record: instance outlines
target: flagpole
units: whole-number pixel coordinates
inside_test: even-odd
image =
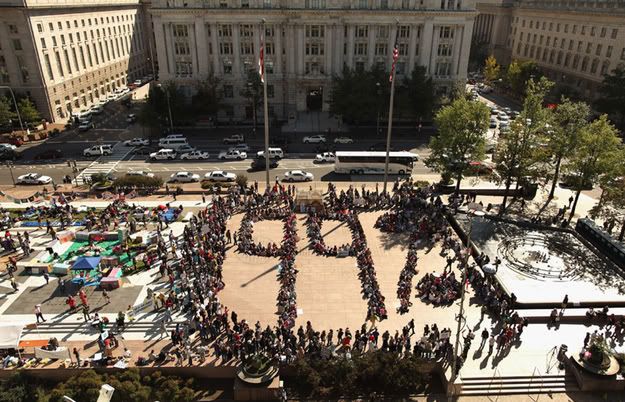
[[[390,79],[391,77],[391,85],[389,106],[388,125],[387,129],[385,162],[384,177],[383,193],[387,192],[388,177],[389,159],[390,148],[393,116],[394,98],[395,84],[396,70],[395,65],[396,61],[394,58]],[[393,52],[397,46],[398,37],[399,21],[397,21],[396,32],[396,37]]]
[[[264,112],[264,147],[266,178],[266,187],[269,188],[270,186],[270,177],[269,173],[270,167],[269,144],[269,131],[268,108],[267,83],[267,77],[265,73],[264,49],[265,47],[265,19],[262,19],[261,32],[261,36],[262,40],[261,45],[261,57],[260,61],[262,64],[262,76],[261,76],[263,84]]]

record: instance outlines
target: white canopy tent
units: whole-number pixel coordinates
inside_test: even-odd
[[[0,323],[0,349],[18,349],[20,340],[22,335],[23,328],[24,328],[22,324]]]

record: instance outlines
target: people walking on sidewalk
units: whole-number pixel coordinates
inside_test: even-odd
[[[88,305],[87,304],[83,304],[82,311],[85,322],[91,320],[90,311],[90,309]]]
[[[106,302],[105,304],[110,304],[111,300],[110,296],[107,290],[105,289],[103,289],[102,295]]]
[[[37,322],[38,323],[39,323],[41,318],[42,322],[46,322],[45,318],[43,316],[41,308],[41,304],[37,304],[34,311],[36,316]]]

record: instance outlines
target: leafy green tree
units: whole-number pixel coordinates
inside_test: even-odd
[[[39,123],[41,120],[41,116],[30,99],[27,98],[23,98],[18,101],[18,107],[21,119],[25,123]]]
[[[604,76],[602,84],[599,89],[601,95],[596,102],[596,107],[604,113],[613,114],[620,116],[620,125],[625,126],[625,66],[620,66],[612,71],[611,74],[607,74]]]
[[[405,77],[401,85],[399,90],[406,93],[406,104],[411,114],[418,118],[427,118],[431,115],[435,100],[433,83],[431,77],[426,76],[426,68],[422,66],[416,66],[410,75]]]
[[[469,59],[469,71],[475,71],[479,70],[483,67],[488,56],[489,56],[488,43],[477,41],[479,40],[472,40],[471,47]]]
[[[526,95],[522,112],[512,123],[509,130],[500,140],[497,146],[495,161],[495,168],[497,172],[499,181],[505,183],[506,190],[499,213],[504,213],[507,206],[508,193],[513,182],[515,179],[517,188],[522,180],[529,176],[535,177],[538,171],[534,169],[537,162],[536,153],[538,142],[539,134],[544,132],[550,120],[550,110],[543,106],[543,101],[547,93],[554,86],[552,82],[543,77],[537,81],[532,79],[527,82]]]
[[[458,194],[461,180],[468,170],[472,161],[480,161],[484,158],[485,144],[485,134],[488,130],[490,111],[484,103],[469,101],[463,97],[453,101],[450,105],[443,108],[436,114],[435,121],[438,128],[438,135],[432,138],[430,142],[431,155],[425,160],[426,166],[442,174],[444,182],[452,178],[456,178],[456,189],[454,193]]]
[[[263,84],[261,80],[260,75],[257,70],[249,71],[248,72],[246,85],[240,93],[240,95],[246,98],[252,110],[253,116],[253,123],[254,131],[256,131],[258,118],[257,117],[259,109],[264,99],[264,93]]]
[[[532,61],[517,61],[515,60],[510,63],[504,76],[504,82],[506,86],[508,86],[513,93],[520,97],[523,95],[523,92],[526,87],[528,80],[541,78],[542,74],[536,63]]]
[[[0,97],[0,126],[7,125],[17,116],[11,109],[10,103],[8,98],[4,97]]]
[[[382,110],[388,98],[388,77],[384,71],[375,69],[370,71],[362,71],[345,68],[341,76],[335,75],[332,80],[332,90],[330,98],[330,110],[333,114],[341,115],[344,121],[349,124],[359,124],[373,120],[372,118],[377,112]],[[380,83],[379,87],[375,83]]]
[[[602,115],[600,118],[585,126],[580,130],[577,143],[574,152],[565,164],[565,171],[571,175],[574,179],[572,188],[576,192],[573,204],[570,213],[569,220],[573,218],[581,192],[585,187],[589,183],[595,184],[603,175],[610,174],[618,165],[618,160],[623,156],[622,143],[618,136],[617,131],[610,123],[606,115]]]
[[[65,395],[77,401],[96,401],[99,395],[100,389],[104,382],[101,376],[92,370],[86,370],[81,372],[81,374],[73,376],[64,382],[59,383],[50,393],[50,402],[62,402]]]
[[[492,83],[498,79],[499,79],[500,73],[501,68],[494,56],[490,55],[485,61],[485,64],[483,72],[485,79],[488,83]]]
[[[587,124],[590,116],[590,109],[587,103],[581,102],[573,102],[565,97],[555,110],[554,109],[552,123],[547,127],[542,136],[544,140],[540,142],[547,145],[538,149],[543,151],[543,155],[549,158],[550,164],[553,168],[552,183],[548,198],[548,202],[554,198],[555,190],[559,180],[562,161],[570,157],[574,152],[580,130]]]
[[[207,79],[197,82],[196,87],[197,92],[192,98],[192,105],[194,113],[202,115],[203,114],[212,116],[216,115],[219,109],[221,101],[221,95],[218,89],[218,81],[215,77],[211,75]]]

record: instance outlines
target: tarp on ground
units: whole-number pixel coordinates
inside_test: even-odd
[[[23,325],[19,324],[14,324],[2,323],[0,326],[0,349],[17,349],[19,344],[23,329]]]
[[[96,268],[99,264],[101,259],[101,257],[81,257],[76,260],[76,261],[72,266],[72,270],[92,270]]]

